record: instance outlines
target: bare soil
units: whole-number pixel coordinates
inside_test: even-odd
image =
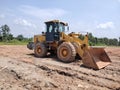
[[[0,90],[120,90],[120,47],[107,47],[105,50],[109,56],[112,62],[111,64],[104,68],[100,70],[94,70],[90,68],[87,68],[82,65],[82,61],[80,60],[70,63],[63,63],[57,60],[56,56],[48,56],[45,58],[40,58],[34,57],[34,51],[30,50],[28,50],[26,46],[22,45],[1,45],[0,48]]]

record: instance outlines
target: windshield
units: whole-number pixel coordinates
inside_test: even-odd
[[[59,30],[60,32],[64,32],[65,30],[65,26],[63,24],[59,24]]]
[[[65,32],[65,25],[61,23],[47,23],[46,26],[46,32],[50,32],[48,33],[55,32]]]

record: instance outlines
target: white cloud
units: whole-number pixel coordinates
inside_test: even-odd
[[[0,14],[0,19],[6,18],[5,17],[5,15],[4,14]]]
[[[56,8],[50,8],[52,9],[48,8],[44,8],[44,9],[36,7],[25,5],[20,7],[20,11],[21,11],[26,14],[36,17],[42,19],[50,18],[54,18],[63,16],[66,12],[65,10]]]
[[[24,19],[19,18],[19,19],[14,20],[15,24],[22,25],[22,26],[26,26],[36,28],[36,25],[35,25],[28,21]]]
[[[107,23],[102,23],[97,25],[98,30],[99,29],[103,29],[114,28],[114,23],[112,22],[105,22]]]

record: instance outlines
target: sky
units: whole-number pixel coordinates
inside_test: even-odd
[[[120,37],[120,0],[0,0],[0,26],[6,24],[10,27],[11,33],[15,36],[22,34],[23,35],[26,37],[32,37],[36,34],[39,34],[46,29],[44,23],[45,21],[54,20],[58,20],[66,22],[69,24],[69,32],[84,33],[88,32],[93,34],[94,36],[99,37],[118,38]]]

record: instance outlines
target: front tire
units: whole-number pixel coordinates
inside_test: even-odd
[[[34,52],[36,57],[45,57],[47,54],[47,49],[44,43],[37,43],[35,46]]]
[[[58,47],[57,51],[57,55],[59,59],[60,60],[67,63],[71,62],[75,60],[76,52],[75,47],[69,42],[64,42]]]

